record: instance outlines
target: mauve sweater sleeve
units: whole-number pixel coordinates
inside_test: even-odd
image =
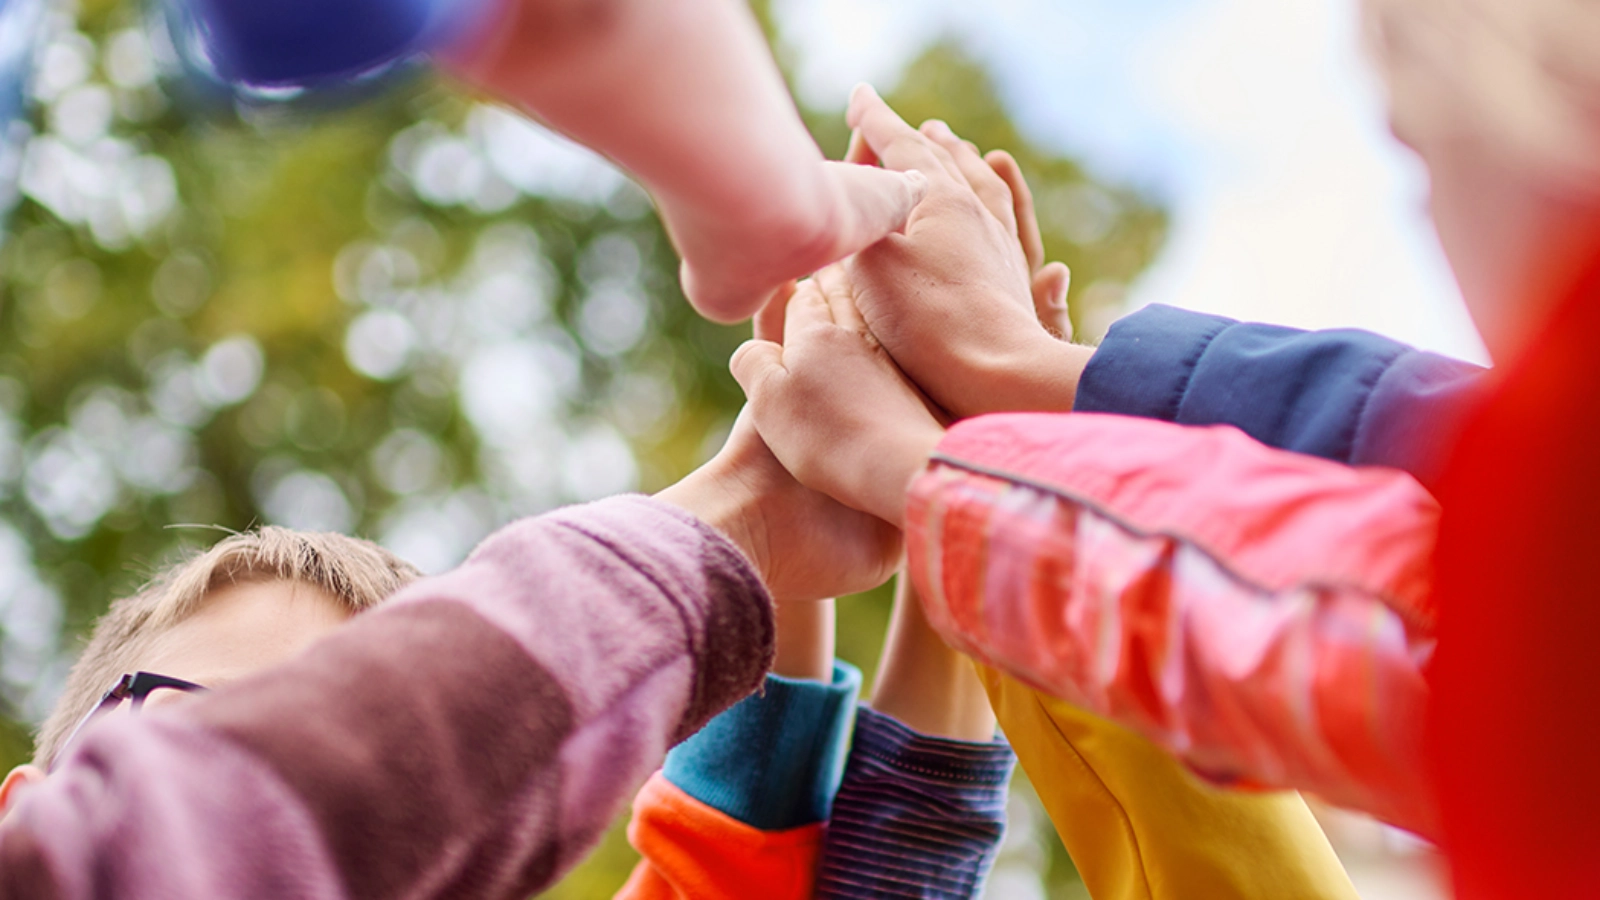
[[[0,828],[0,898],[150,898],[523,898],[551,884],[584,855],[673,744],[760,684],[774,647],[770,599],[746,559],[723,536],[679,510],[645,498],[619,498],[515,523],[487,539],[460,568],[418,583],[283,666],[167,711],[105,720],[89,733],[45,783],[27,792]]]

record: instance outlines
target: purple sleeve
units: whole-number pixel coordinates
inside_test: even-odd
[[[0,898],[252,898],[525,897],[552,883],[586,853],[672,744],[759,685],[774,647],[770,600],[744,557],[718,533],[672,507],[642,498],[619,498],[515,523],[492,536],[452,573],[420,582],[285,665],[171,710],[100,722],[44,784],[27,792],[0,828]]]

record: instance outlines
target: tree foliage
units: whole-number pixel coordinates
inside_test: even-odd
[[[448,567],[497,524],[564,503],[671,483],[716,448],[741,400],[725,362],[746,332],[697,319],[677,290],[675,256],[642,191],[595,157],[427,75],[360,105],[324,112],[237,106],[177,79],[170,50],[135,5],[89,0],[73,14],[60,14],[41,56],[20,201],[0,248],[0,698],[0,766],[26,757],[26,725],[49,708],[83,631],[105,607],[184,551],[260,522],[350,531],[380,540],[432,570]],[[918,58],[889,99],[913,121],[937,115],[982,146],[1013,149],[1037,189],[1050,253],[1072,265],[1078,311],[1118,302],[1120,288],[1148,262],[1161,236],[1162,216],[1136,197],[1095,182],[1070,161],[1030,145],[1015,129],[981,68],[947,42]],[[887,617],[886,596],[843,603],[840,652],[871,671]],[[633,856],[616,832],[600,853],[552,896],[602,896],[625,876]],[[821,144],[836,156],[847,138],[839,111],[805,111]]]

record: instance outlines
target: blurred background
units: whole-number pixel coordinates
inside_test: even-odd
[[[725,361],[747,332],[697,319],[677,291],[675,258],[643,192],[600,158],[422,72],[359,105],[243,102],[185,77],[166,31],[137,2],[0,0],[0,57],[34,51],[28,84],[0,82],[0,120],[29,100],[12,153],[0,152],[1,206],[14,206],[0,241],[0,767],[28,757],[31,727],[53,701],[89,622],[178,554],[259,522],[351,532],[378,540],[431,572],[449,567],[498,524],[558,505],[670,484],[719,447],[741,400]],[[912,122],[936,115],[982,146],[1016,153],[1038,197],[1048,251],[1073,267],[1071,303],[1081,340],[1093,341],[1133,305],[1162,302],[1305,327],[1360,326],[1469,359],[1484,359],[1425,221],[1422,169],[1387,135],[1376,83],[1361,61],[1353,1],[1344,0],[999,0],[980,6],[943,0],[775,0],[756,4],[819,143],[835,157],[847,141],[841,113],[850,85],[868,79]],[[1329,829],[1367,898],[1440,896],[1427,847],[1358,817],[1328,813]],[[1007,898],[1087,896],[1020,772],[1008,840],[988,895]],[[882,591],[841,602],[839,650],[871,678],[890,603]],[[618,828],[589,862],[547,897],[604,897],[622,883],[635,858]]]

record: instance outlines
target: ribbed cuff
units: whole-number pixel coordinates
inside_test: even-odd
[[[1004,833],[1006,798],[1016,758],[1003,738],[988,742],[958,741],[921,734],[889,716],[862,706],[858,711],[854,742],[829,826],[818,884],[817,897],[887,896],[964,899],[977,896],[998,851]]]
[[[859,707],[849,763],[850,768],[875,763],[894,771],[908,772],[939,781],[987,789],[998,789],[1001,810],[1016,759],[1008,743],[1000,737],[984,742],[965,741],[928,735],[918,732],[893,717],[863,705]]]
[[[663,775],[690,796],[750,826],[767,831],[783,830],[827,820],[842,775],[851,721],[861,683],[861,672],[844,662],[836,662],[831,684],[767,675],[764,690],[745,699],[714,718],[703,729],[668,752]]]

